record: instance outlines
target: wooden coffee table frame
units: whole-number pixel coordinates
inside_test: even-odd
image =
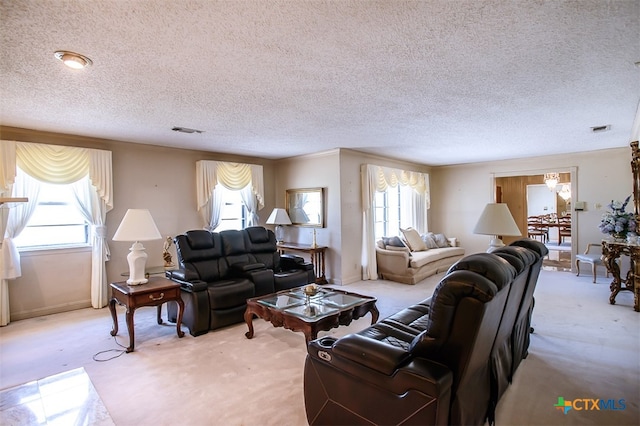
[[[349,325],[352,321],[360,318],[370,312],[372,317],[371,324],[377,323],[379,316],[379,312],[376,306],[377,298],[340,290],[330,289],[335,293],[363,298],[362,303],[342,308],[336,307],[339,311],[314,320],[302,318],[278,308],[272,307],[263,304],[258,301],[277,294],[285,294],[292,291],[287,290],[272,294],[254,298],[248,299],[244,317],[249,330],[244,335],[250,340],[254,335],[253,320],[254,316],[261,318],[269,322],[275,327],[283,327],[290,330],[303,332],[307,343],[317,338],[318,331],[327,331],[342,325]]]

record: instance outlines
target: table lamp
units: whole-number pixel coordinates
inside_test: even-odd
[[[485,207],[473,231],[474,234],[490,235],[494,238],[492,238],[487,252],[491,252],[500,247],[505,246],[499,236],[520,236],[522,235],[509,210],[507,204],[501,203],[488,203]]]
[[[283,235],[283,229],[282,225],[289,225],[292,223],[285,209],[281,208],[274,208],[274,209],[269,217],[266,222],[266,224],[276,224],[275,233],[277,244],[282,244],[284,240]]]
[[[113,237],[113,241],[132,241],[134,242],[127,257],[129,268],[129,278],[126,283],[129,285],[137,285],[146,283],[148,280],[145,276],[145,266],[147,258],[147,254],[144,247],[139,241],[145,241],[158,240],[162,238],[148,209],[129,209],[126,213]]]

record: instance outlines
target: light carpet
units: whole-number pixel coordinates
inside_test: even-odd
[[[136,351],[104,362],[95,361],[94,356],[104,350],[121,350],[109,333],[112,325],[108,309],[88,309],[18,321],[0,329],[0,388],[4,389],[76,368],[84,368],[116,425],[306,425],[302,375],[306,349],[303,335],[272,326],[261,319],[254,320],[255,336],[250,340],[245,338],[246,324],[242,323],[195,338],[189,335],[179,340],[173,324],[157,325],[154,308],[142,308],[135,312]],[[608,303],[609,281],[599,277],[597,284],[592,284],[590,276],[577,277],[567,272],[542,271],[537,288],[530,353],[521,365],[512,384],[498,404],[497,425],[553,424],[564,425],[637,425],[640,421],[640,349],[638,327],[640,315],[632,309],[633,297],[630,292],[620,293],[616,306]],[[346,285],[344,289],[377,296],[381,319],[429,296],[442,274],[412,286],[385,281],[367,281]],[[568,400],[583,399],[625,400],[625,408],[616,410],[571,410],[565,414],[556,408],[558,396]],[[368,315],[350,324],[321,334],[339,336],[368,327],[371,319]],[[118,308],[120,332],[116,339],[125,347],[128,343],[123,308]],[[98,359],[106,359],[120,353],[106,352],[98,355]]]

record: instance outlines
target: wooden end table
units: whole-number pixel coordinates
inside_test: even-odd
[[[165,278],[159,277],[150,277],[148,283],[132,286],[128,285],[126,281],[113,283],[110,284],[112,291],[112,298],[109,303],[109,307],[113,320],[113,329],[110,335],[115,336],[118,331],[118,323],[115,306],[116,303],[126,307],[126,319],[130,342],[129,346],[126,350],[127,353],[134,351],[134,313],[135,309],[145,306],[157,306],[157,321],[159,325],[163,323],[161,316],[162,304],[169,301],[174,301],[178,303],[179,307],[178,317],[176,323],[176,330],[179,338],[183,337],[184,333],[181,329],[181,323],[184,310],[184,303],[181,298],[179,284]]]

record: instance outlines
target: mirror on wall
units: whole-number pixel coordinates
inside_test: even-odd
[[[324,227],[324,193],[323,188],[308,188],[306,189],[290,189],[286,190],[286,210],[293,225],[313,227]]]
[[[544,184],[531,184],[526,186],[527,217],[551,214],[555,216],[566,216],[571,214],[571,202],[570,183],[559,183],[556,190],[551,190]],[[563,196],[562,190],[568,191],[568,195]]]

